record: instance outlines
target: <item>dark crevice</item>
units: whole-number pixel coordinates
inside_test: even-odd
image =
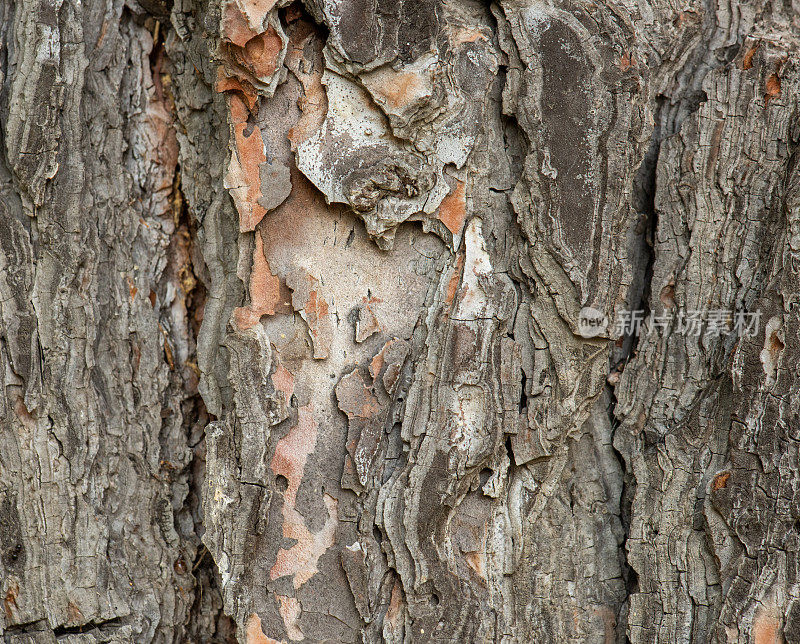
[[[525,160],[529,146],[528,138],[525,132],[520,126],[516,118],[511,115],[502,115],[501,120],[503,131],[505,150],[510,162],[512,188],[517,185],[522,175]]]
[[[275,483],[276,488],[280,493],[284,493],[288,488],[288,479],[284,476],[280,474],[276,476]]]
[[[505,441],[505,447],[509,460],[511,466],[516,467],[517,465],[515,459],[510,435],[507,435]]]
[[[202,542],[203,528],[202,489],[204,483],[206,454],[205,427],[216,418],[209,413],[199,392],[200,371],[197,362],[197,342],[208,296],[203,275],[206,269],[198,243],[198,223],[192,216],[182,186],[182,168],[179,163],[175,169],[168,210],[163,214],[163,219],[171,219],[172,231],[167,252],[167,262],[159,282],[153,286],[148,296],[151,306],[157,311],[164,345],[164,359],[169,369],[170,387],[180,405],[170,404],[162,410],[163,423],[160,440],[162,448],[161,474],[173,499],[182,501],[182,505],[172,512],[172,527],[178,538],[177,555],[173,563],[174,581],[182,590],[184,622],[176,627],[176,637],[182,641],[199,641],[225,643],[235,642],[235,625],[223,612],[220,576],[215,563]],[[175,115],[176,110],[169,77],[172,71],[172,63],[164,44],[169,34],[169,22],[148,18],[147,26],[153,36],[153,47],[149,58],[156,100],[163,103]],[[185,454],[186,447],[192,452],[187,461]]]
[[[182,189],[182,167],[177,165],[171,201],[174,225],[173,242],[181,251],[171,255],[179,258],[179,265],[172,268],[172,279],[184,300],[189,349],[189,356],[179,371],[184,398],[181,406],[183,431],[193,455],[185,470],[185,483],[189,489],[182,508],[176,514],[175,527],[182,539],[181,549],[185,554],[179,561],[192,561],[190,569],[176,567],[176,572],[190,577],[193,582],[193,594],[183,627],[183,640],[230,644],[237,642],[235,621],[224,612],[221,579],[215,562],[202,540],[205,529],[202,502],[202,489],[205,482],[206,458],[205,428],[217,418],[208,411],[199,390],[200,369],[198,365],[197,342],[203,320],[208,294],[204,277],[209,271],[204,262],[198,237],[199,222],[194,219]],[[162,74],[169,70],[170,63],[163,45],[164,35],[162,30],[158,57],[152,58],[154,83],[158,92],[160,88],[169,95],[169,86],[162,82]],[[191,518],[180,522],[179,517],[187,515]],[[183,532],[179,526],[192,526],[189,531],[184,527]]]
[[[628,295],[628,306],[631,311],[643,310],[647,316],[655,258],[654,246],[657,227],[657,216],[655,206],[656,169],[660,146],[656,132],[653,141],[637,173],[634,190],[634,205],[640,214],[640,220],[634,233],[635,245],[632,255],[636,264],[634,274],[640,277],[634,280]],[[608,413],[611,426],[611,444],[612,450],[619,463],[622,476],[622,486],[620,502],[620,520],[623,530],[623,540],[619,548],[622,572],[627,595],[618,609],[617,620],[618,636],[626,642],[630,641],[627,632],[627,615],[630,608],[630,597],[638,591],[638,575],[628,562],[627,544],[630,534],[633,501],[636,489],[636,480],[632,470],[627,463],[615,440],[620,421],[616,416],[617,399],[614,386],[609,384],[605,386],[609,398]],[[621,372],[635,353],[639,339],[638,334],[628,334],[610,353],[610,373]]]
[[[648,314],[655,260],[655,249],[658,220],[655,202],[656,192],[657,168],[663,131],[659,127],[661,111],[664,104],[663,97],[658,97],[655,113],[655,126],[649,147],[635,176],[631,202],[639,218],[630,234],[628,251],[634,277],[625,300],[629,311],[644,311],[644,317]],[[633,503],[637,483],[634,475],[616,441],[616,434],[622,422],[616,417],[617,396],[611,376],[621,373],[629,361],[635,354],[640,335],[633,333],[625,335],[611,350],[609,367],[610,377],[606,389],[609,401],[607,410],[611,428],[611,449],[619,464],[622,475],[622,484],[619,516],[623,531],[623,539],[619,549],[622,571],[626,592],[617,614],[617,633],[620,640],[629,642],[627,616],[630,609],[630,597],[638,591],[638,574],[628,561],[627,543],[630,536]]]
[[[183,554],[176,561],[174,567],[178,579],[189,577],[193,588],[181,636],[184,640],[231,644],[236,641],[236,627],[232,619],[224,614],[219,572],[212,557],[202,541],[203,527],[202,488],[205,481],[206,448],[205,427],[216,419],[207,409],[199,391],[199,368],[197,364],[197,342],[208,294],[202,276],[206,268],[197,242],[198,223],[193,219],[181,186],[181,165],[176,168],[169,214],[173,218],[174,230],[168,252],[169,263],[164,273],[165,279],[150,300],[163,308],[162,318],[165,328],[169,328],[167,295],[170,282],[177,298],[184,298],[189,355],[182,364],[177,364],[177,356],[173,354],[172,377],[182,393],[180,410],[186,446],[191,449],[192,457],[181,472],[170,473],[177,482],[181,481],[189,488],[182,506],[175,514],[174,527],[181,540],[180,549]],[[160,76],[170,64],[163,52],[153,60],[154,83],[159,87]],[[180,486],[174,492],[180,495]]]
[[[179,229],[187,235],[189,243],[188,263],[184,267],[182,283],[192,284],[186,298],[186,304],[192,348],[189,369],[184,372],[184,386],[188,395],[183,404],[183,417],[187,443],[192,446],[193,457],[189,467],[187,483],[190,489],[184,508],[192,514],[194,531],[190,538],[196,549],[190,574],[194,578],[195,594],[186,623],[186,634],[189,641],[205,641],[228,644],[236,643],[236,627],[234,621],[224,613],[219,572],[211,555],[201,540],[203,531],[202,487],[205,481],[206,446],[204,433],[207,425],[216,419],[206,409],[204,402],[198,391],[199,371],[197,367],[196,348],[197,338],[200,330],[207,293],[195,264],[199,255],[195,248],[197,237],[196,222],[192,221],[185,200],[181,197],[179,201],[181,205]]]
[[[5,633],[10,637],[27,635],[35,638],[35,633],[44,633],[51,632],[54,637],[57,638],[88,633],[99,629],[112,631],[128,623],[120,617],[115,617],[107,620],[97,621],[91,621],[76,625],[69,626],[61,625],[54,628],[49,627],[45,619],[17,624],[11,624],[5,627]]]
[[[715,68],[731,64],[738,52],[741,43],[721,49],[713,46],[716,33],[719,29],[714,12],[708,12],[703,27],[703,38],[675,79],[677,89],[672,96],[658,95],[654,112],[654,128],[649,146],[634,180],[632,204],[640,218],[629,239],[629,256],[633,265],[633,279],[626,302],[629,311],[642,311],[645,319],[649,313],[654,269],[658,214],[656,206],[657,170],[662,141],[680,131],[683,121],[696,112],[709,99],[701,86],[707,74]],[[616,415],[617,399],[615,393],[615,382],[606,386],[609,399],[608,413],[612,428],[612,447],[624,476],[620,502],[620,519],[625,533],[620,547],[626,590],[626,596],[617,618],[618,636],[628,643],[627,628],[627,615],[630,605],[630,596],[639,591],[638,574],[627,561],[627,542],[630,535],[632,505],[636,489],[636,479],[623,454],[617,448],[616,433],[622,422]],[[610,374],[619,374],[636,353],[639,340],[639,334],[630,334],[618,341],[611,354]]]
[[[108,620],[95,622],[94,621],[79,625],[73,626],[61,626],[52,630],[53,634],[56,638],[73,634],[79,634],[86,633],[92,630],[110,627],[119,627],[123,625],[121,618],[113,618]]]
[[[623,455],[619,450],[615,442],[615,434],[620,425],[620,421],[614,416],[617,402],[614,387],[607,384],[606,389],[609,398],[608,413],[611,426],[611,449],[618,462],[622,476],[622,487],[619,502],[619,517],[623,532],[623,538],[619,548],[619,552],[622,574],[625,585],[625,596],[617,611],[616,619],[618,639],[629,643],[627,618],[630,608],[630,597],[639,591],[638,574],[628,561],[627,542],[630,536],[630,531],[632,516],[632,506],[635,495],[637,482],[632,470],[628,465]]]
[[[235,621],[223,612],[221,590],[221,582],[218,570],[210,553],[204,546],[200,546],[192,567],[191,572],[196,581],[194,600],[190,610],[185,633],[185,641],[196,642],[208,642],[212,644],[233,644],[237,642]]]

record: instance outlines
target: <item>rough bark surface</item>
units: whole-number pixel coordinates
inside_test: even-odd
[[[0,0],[0,634],[6,642],[688,642],[800,642],[800,128],[800,5],[795,1],[549,0]],[[621,313],[640,309],[660,317],[714,310],[761,316],[758,335],[745,338],[731,327],[692,334],[673,322],[632,334],[615,327]],[[579,324],[586,306],[611,322],[593,338]]]

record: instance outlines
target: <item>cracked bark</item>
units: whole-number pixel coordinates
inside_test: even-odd
[[[631,2],[387,0],[21,0],[0,4],[0,584],[0,634],[7,642],[427,642],[800,642],[798,464],[800,319],[799,8],[787,2]],[[673,324],[638,337],[617,333],[612,320],[632,308],[659,315],[696,309],[762,313],[759,335],[681,333]],[[612,321],[600,335],[584,338],[577,323],[584,306]]]

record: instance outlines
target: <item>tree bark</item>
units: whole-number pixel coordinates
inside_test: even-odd
[[[800,642],[800,165],[800,6],[795,2],[497,0],[1,0],[0,7],[0,634],[6,642],[736,642]],[[634,311],[651,318],[639,332],[614,323]],[[759,321],[757,333],[741,333],[743,319]]]

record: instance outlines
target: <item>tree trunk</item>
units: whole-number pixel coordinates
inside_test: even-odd
[[[6,642],[687,642],[800,642],[800,164],[800,4],[789,2],[498,0],[123,0],[0,0],[0,633]]]

